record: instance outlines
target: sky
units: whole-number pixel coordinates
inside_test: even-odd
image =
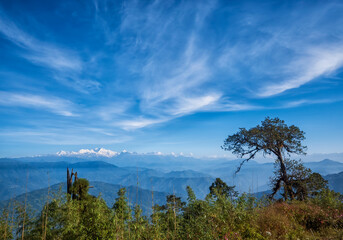
[[[289,125],[294,124],[306,133],[305,144],[308,148],[308,153],[343,153],[343,1],[179,1],[157,0],[153,1],[71,0],[50,1],[0,0],[0,157],[13,157],[52,153],[62,150],[76,151],[82,148],[103,147],[118,151],[125,149],[138,152],[172,152],[217,157],[231,155],[220,148],[227,136],[236,132],[241,127],[249,128],[258,125],[266,116],[282,118]]]

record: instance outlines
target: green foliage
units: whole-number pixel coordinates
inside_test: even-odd
[[[277,118],[271,118],[267,117],[261,124],[248,130],[244,128],[240,128],[239,132],[228,137],[224,142],[222,148],[225,150],[230,151],[242,158],[248,156],[247,160],[252,159],[259,152],[269,155],[278,155],[280,150],[282,153],[303,154],[306,149],[307,148],[300,143],[305,139],[304,132],[294,125],[287,126],[284,121]]]
[[[128,225],[128,224],[131,219],[131,210],[128,204],[127,198],[126,195],[126,190],[125,188],[121,188],[118,192],[118,196],[112,208],[114,211],[114,215],[112,218],[113,225],[115,230],[115,236],[116,238],[125,239],[130,238],[130,233],[128,230],[130,229]]]
[[[238,196],[238,192],[234,190],[235,186],[229,186],[219,178],[216,178],[215,182],[213,183],[212,184],[209,189],[210,191],[210,196],[214,198],[221,198],[229,199],[227,198],[233,199],[233,198]]]
[[[229,187],[226,183],[218,178],[210,187],[210,192],[204,200],[198,199],[191,188],[187,186],[188,198],[187,204],[181,198],[174,195],[168,195],[164,205],[155,205],[150,219],[143,215],[141,207],[137,205],[131,210],[127,200],[125,187],[120,189],[111,209],[100,196],[94,197],[79,192],[78,198],[73,200],[67,198],[67,194],[57,194],[46,204],[38,215],[33,215],[28,205],[16,203],[14,210],[15,214],[11,216],[9,206],[0,216],[0,229],[1,239],[21,239],[24,234],[24,239],[149,239],[303,239],[341,239],[343,235],[343,205],[341,195],[327,189],[321,189],[322,185],[311,187],[314,182],[322,180],[319,176],[309,172],[306,178],[305,185],[310,185],[308,193],[316,192],[305,201],[274,202],[265,200],[259,200],[248,194],[238,194],[233,187]]]
[[[312,200],[313,203],[322,207],[327,208],[331,207],[332,208],[341,209],[342,211],[343,207],[343,195],[327,188],[321,191],[317,194],[315,196]]]
[[[302,145],[302,141],[305,139],[304,132],[297,127],[293,125],[290,126],[286,125],[284,121],[277,118],[271,118],[267,117],[261,124],[248,130],[244,128],[242,128],[236,133],[227,137],[222,147],[224,150],[231,151],[239,157],[242,158],[246,156],[247,158],[243,160],[237,170],[238,173],[244,162],[248,161],[254,158],[257,153],[261,153],[264,155],[273,155],[277,158],[275,160],[277,172],[273,181],[273,191],[270,197],[272,197],[281,189],[283,189],[283,195],[285,200],[289,199],[294,200],[294,194],[287,170],[285,155],[296,154],[305,154],[306,147]]]
[[[118,196],[113,206],[113,209],[118,220],[120,220],[124,222],[128,221],[131,217],[131,210],[128,204],[126,194],[126,190],[125,188],[121,188],[118,192]]]
[[[154,210],[152,218],[154,224],[158,230],[156,234],[161,238],[159,232],[163,232],[167,238],[178,239],[180,234],[180,224],[182,220],[182,214],[184,207],[186,203],[181,201],[181,197],[177,197],[173,194],[166,197],[166,204],[161,206],[157,205],[154,206]]]
[[[194,192],[190,186],[188,186],[186,187],[187,195],[188,195],[187,199],[189,203],[192,203],[196,200],[196,196]]]
[[[313,173],[310,169],[305,167],[301,161],[294,160],[284,159],[284,163],[286,168],[287,174],[287,181],[289,185],[288,191],[284,191],[286,187],[284,183],[280,188],[281,195],[286,199],[292,197],[297,200],[303,201],[314,197],[324,190],[328,188],[328,182],[318,173]],[[278,160],[275,164],[274,178],[271,179],[271,185],[273,189],[278,188],[279,181],[282,177],[282,173],[278,169]]]
[[[89,197],[88,191],[89,189],[89,182],[88,180],[83,178],[79,178],[74,182],[72,187],[71,190],[72,195],[73,193],[74,198],[80,200],[84,200]]]
[[[29,236],[30,234],[34,229],[34,220],[35,216],[33,211],[32,211],[30,206],[25,202],[24,203],[16,202],[14,205],[14,210],[15,224],[14,228],[17,239],[21,239],[24,238],[25,240],[25,236]]]
[[[12,229],[10,222],[10,218],[9,209],[4,209],[1,214],[0,217],[0,239],[5,239],[3,240],[11,239],[13,238]]]
[[[211,207],[207,201],[195,199],[193,202],[188,202],[188,204],[185,208],[183,213],[183,217],[181,227],[182,225],[181,238],[184,239],[211,239],[212,235],[208,228],[210,226],[211,214]]]
[[[135,205],[134,209],[133,213],[134,212],[132,221],[130,224],[131,239],[145,239],[147,234],[147,232],[146,232],[149,226],[149,223],[146,217],[144,216],[142,216],[142,210],[140,206],[139,205]]]
[[[305,182],[308,193],[311,198],[315,197],[323,191],[327,190],[328,188],[328,181],[323,178],[319,173],[311,173],[306,180],[306,182]]]

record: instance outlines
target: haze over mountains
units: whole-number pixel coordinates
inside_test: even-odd
[[[241,192],[259,192],[269,190],[269,179],[273,173],[273,163],[262,163],[252,160],[245,164],[239,173],[234,174],[241,160],[213,159],[198,159],[193,157],[173,154],[166,155],[158,152],[145,154],[133,153],[125,151],[117,152],[101,148],[95,149],[82,149],[76,152],[61,151],[55,154],[30,157],[12,158],[0,158],[0,200],[7,200],[23,193],[45,188],[55,184],[64,183],[66,179],[66,167],[71,168],[78,172],[78,176],[98,183],[117,185],[115,186],[137,187],[141,190],[161,192],[166,195],[174,193],[186,199],[186,186],[191,186],[198,198],[204,198],[208,192],[209,187],[216,177],[220,177],[230,185],[235,185],[237,190]],[[306,166],[323,175],[336,174],[343,172],[343,163],[326,159],[318,162],[305,162]],[[335,176],[330,176],[325,177],[332,182],[331,187],[339,189]],[[110,194],[100,187],[96,193]]]
[[[163,192],[153,191],[153,196],[150,190],[143,189],[134,186],[130,186],[126,188],[127,192],[128,202],[130,206],[134,206],[135,204],[139,204],[142,208],[144,214],[152,214],[151,210],[152,204],[156,204],[163,205],[168,194]],[[20,202],[24,202],[27,198],[31,208],[36,212],[40,212],[45,203],[54,195],[61,196],[60,193],[66,193],[66,183],[59,183],[45,188],[34,190],[28,193],[24,193],[17,196],[14,199]],[[104,199],[108,206],[112,207],[114,203],[117,196],[117,192],[123,186],[116,184],[112,184],[101,182],[93,181],[89,184],[93,187],[89,189],[89,193],[94,196],[99,196],[100,193],[103,200]],[[9,206],[13,200],[11,199],[0,201],[0,208]]]

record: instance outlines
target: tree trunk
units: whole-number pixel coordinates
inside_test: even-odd
[[[77,173],[76,171],[74,174],[74,183],[78,180]],[[77,195],[75,194],[75,190],[74,188],[74,193],[72,195],[72,199],[77,199]]]
[[[70,176],[69,168],[67,168],[67,193],[70,194],[71,194],[72,180],[73,173],[73,169],[72,168],[71,174]]]
[[[290,184],[289,181],[287,172],[286,168],[282,154],[281,149],[278,149],[278,159],[280,163],[281,178],[284,183],[284,196],[285,202],[288,198],[289,195],[290,197],[291,201],[292,200],[294,199],[294,195]]]

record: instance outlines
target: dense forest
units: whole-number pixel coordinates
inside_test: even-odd
[[[140,204],[130,205],[127,197],[126,188],[120,188],[115,199],[113,206],[108,206],[105,201],[100,195],[96,197],[89,194],[90,184],[86,178],[78,178],[77,172],[67,170],[66,191],[48,192],[48,198],[42,210],[38,213],[33,212],[27,199],[21,202],[9,201],[7,206],[3,208],[0,219],[0,235],[2,239],[343,239],[343,196],[329,189],[327,181],[319,174],[304,166],[302,161],[291,159],[292,154],[303,154],[307,148],[301,144],[305,134],[295,126],[287,126],[283,120],[266,118],[261,125],[250,129],[241,128],[237,133],[229,136],[224,142],[223,149],[231,151],[243,159],[237,170],[238,174],[244,163],[254,158],[256,154],[261,152],[266,155],[274,155],[276,159],[274,177],[270,180],[271,192],[259,198],[252,194],[239,193],[235,190],[235,186],[229,186],[218,177],[209,187],[209,194],[204,198],[198,198],[191,187],[187,187],[187,201],[174,194],[167,195],[165,204],[155,204],[154,199],[154,192],[151,190],[151,214],[144,214]]]

